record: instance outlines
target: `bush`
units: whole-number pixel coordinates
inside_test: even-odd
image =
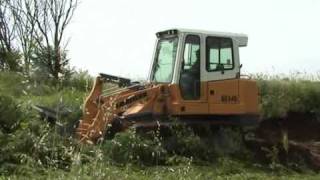
[[[172,134],[166,139],[164,143],[169,153],[176,156],[176,155],[193,159],[194,162],[202,164],[202,162],[215,162],[218,157],[231,156],[244,157],[243,155],[247,156],[247,151],[242,140],[242,135],[240,129],[234,128],[210,126],[206,125],[201,126],[187,127],[182,124],[176,124],[171,127]]]
[[[213,131],[209,130],[205,136],[202,136],[204,131],[202,128],[202,135],[197,134],[194,129],[186,127],[185,125],[177,123],[169,129],[161,129],[154,131],[140,132],[133,129],[116,135],[114,139],[103,142],[102,147],[106,160],[120,164],[124,164],[131,163],[141,165],[171,165],[184,164],[192,162],[197,164],[210,163],[215,162],[218,157],[225,156],[233,156],[238,155],[243,156],[246,152],[240,134],[234,130],[226,128],[214,129]],[[217,139],[222,137],[222,139]]]
[[[77,147],[76,143],[71,139],[67,137],[63,137],[58,134],[57,129],[51,127],[46,123],[40,120],[35,114],[24,111],[28,116],[24,115],[27,120],[20,121],[19,128],[17,128],[13,131],[9,133],[0,133],[0,152],[3,156],[0,156],[0,174],[26,174],[33,172],[37,169],[37,173],[42,170],[47,168],[68,170],[72,164],[74,155],[76,151]]]
[[[15,71],[21,71],[21,56],[19,52],[17,51],[8,52],[6,51],[2,51],[0,48],[0,70]]]
[[[121,164],[132,163],[141,165],[145,165],[164,164],[167,156],[167,152],[162,146],[159,136],[152,131],[149,132],[143,136],[141,136],[131,129],[126,132],[117,134],[113,140],[107,141],[103,144],[102,148],[104,149],[107,160],[111,160],[116,163]]]
[[[74,71],[70,77],[71,78],[66,79],[62,82],[62,86],[65,87],[71,87],[79,91],[90,91],[92,87],[93,83],[93,78],[89,75],[88,71],[83,71],[79,70],[81,71]]]
[[[211,143],[208,143],[209,139],[211,139],[212,135],[211,131],[206,129],[201,129],[202,132],[206,130],[206,138],[202,138],[195,133],[194,130],[182,124],[177,123],[170,127],[170,132],[171,132],[169,136],[165,138],[165,140],[164,144],[168,150],[171,154],[178,158],[179,159],[174,159],[174,161],[178,160],[179,161],[180,156],[189,158],[197,160],[203,160],[212,161],[216,154],[217,153],[213,151],[213,147]]]
[[[15,102],[13,98],[9,96],[3,95],[0,94],[0,130],[4,133],[9,133],[13,132],[18,128],[19,124],[20,120],[21,122],[22,113],[19,108],[19,105]]]
[[[277,117],[281,117],[285,116],[289,111],[294,112],[311,113],[320,115],[320,82],[316,82],[307,80],[292,80],[288,79],[280,80],[282,79],[264,80],[259,79],[258,83],[261,95],[261,109],[263,117],[268,118]]]
[[[54,109],[61,107],[67,108],[71,112],[68,116],[62,117],[59,121],[66,124],[69,122],[79,118],[81,113],[81,106],[83,102],[84,93],[74,88],[65,88],[64,90],[41,83],[35,83],[35,81],[27,80],[21,75],[8,72],[0,72],[0,88],[1,92],[0,99],[0,154],[0,176],[3,174],[23,174],[35,172],[39,173],[44,169],[51,168],[68,170],[72,164],[74,155],[78,150],[77,146],[72,140],[67,137],[63,137],[59,135],[58,129],[50,127],[45,122],[41,121],[36,111],[30,107],[35,104],[48,106]]]
[[[15,73],[11,72],[0,72],[0,90],[1,94],[3,94],[17,98],[23,95],[24,95],[24,87],[25,87],[24,83],[26,78],[25,78],[20,74]]]

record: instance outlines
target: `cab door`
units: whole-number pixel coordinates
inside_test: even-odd
[[[181,53],[181,57],[179,85],[181,101],[180,106],[181,106],[180,110],[180,114],[208,114],[208,105],[206,95],[206,84],[202,83],[201,78],[201,70],[204,64],[204,59],[202,54],[204,53],[203,44],[201,40],[201,36],[199,35],[188,34],[185,37],[182,54]]]

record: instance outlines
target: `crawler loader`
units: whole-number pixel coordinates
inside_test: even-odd
[[[151,128],[161,126],[169,126],[173,123],[173,119],[191,125],[201,124],[206,125],[225,125],[248,126],[256,125],[259,121],[258,98],[258,89],[255,81],[240,74],[241,67],[238,48],[247,46],[248,36],[241,34],[180,29],[171,29],[156,33],[157,39],[148,80],[146,83],[133,82],[129,79],[105,74],[100,74],[95,80],[92,90],[84,102],[83,115],[76,130],[77,137],[84,143],[94,143],[109,135],[107,131],[115,133],[126,129],[131,126],[146,128]]]

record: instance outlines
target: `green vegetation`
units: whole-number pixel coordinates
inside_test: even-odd
[[[320,74],[316,75],[310,75],[302,73],[293,73],[290,75],[278,75],[270,76],[262,74],[253,75],[254,79],[257,79],[261,97],[261,109],[262,113],[265,118],[276,117],[282,117],[286,115],[289,111],[295,112],[310,113],[314,113],[320,116]]]
[[[34,105],[43,105],[58,110],[72,112],[68,115],[59,117],[59,124],[68,125],[81,117],[81,105],[92,84],[92,80],[86,72],[75,73],[69,78],[56,84],[34,77],[26,77],[16,73],[2,72],[0,78],[0,178],[23,179],[119,179],[251,179],[319,179],[320,177],[316,172],[308,168],[302,163],[295,168],[277,163],[276,155],[270,156],[270,162],[264,162],[255,158],[252,152],[245,147],[239,133],[236,129],[222,128],[212,131],[208,129],[201,129],[209,136],[203,137],[191,129],[178,124],[173,127],[170,136],[162,135],[162,130],[147,132],[136,132],[133,128],[126,132],[117,134],[114,139],[106,141],[96,146],[84,145],[78,143],[74,138],[65,134],[61,136],[61,127],[52,127],[41,119],[37,113],[30,107]],[[285,116],[286,112],[293,111],[320,114],[320,87],[319,78],[307,79],[308,78],[268,77],[260,75],[256,76],[261,92],[262,97],[261,109],[264,117],[272,117]],[[265,152],[272,155],[272,149]]]

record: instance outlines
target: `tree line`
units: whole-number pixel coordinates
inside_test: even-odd
[[[70,22],[79,3],[79,0],[0,0],[0,71],[16,71],[21,72],[27,75],[34,74],[40,74],[46,77],[52,78],[56,80],[61,80],[67,75],[70,70],[66,47],[68,44],[69,39],[65,34],[66,29]]]

